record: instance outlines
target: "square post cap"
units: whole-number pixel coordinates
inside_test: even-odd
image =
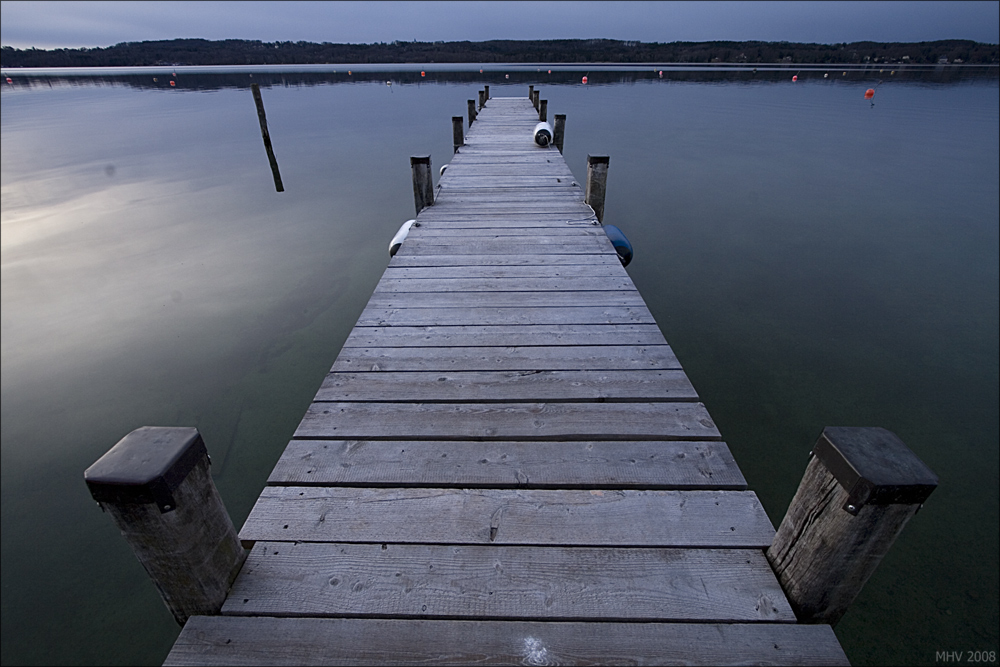
[[[843,509],[855,516],[865,504],[922,504],[938,484],[938,477],[892,432],[880,427],[826,427],[812,450],[849,495],[848,500]]]
[[[99,502],[126,504],[156,504],[163,514],[176,508],[172,494],[202,458],[209,455],[198,429],[187,427],[141,427],[129,433],[84,472],[84,478],[93,497]]]

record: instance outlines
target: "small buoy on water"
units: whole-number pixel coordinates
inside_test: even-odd
[[[421,71],[420,73],[421,77],[425,77],[425,71]]]
[[[868,100],[872,99],[875,93],[875,90],[870,88],[871,89],[867,89],[864,95],[864,98]]]
[[[350,74],[351,76],[352,72],[350,69],[348,72],[349,76]]]
[[[659,72],[659,77],[662,78],[663,76],[663,72],[661,69]]]
[[[828,78],[828,73],[824,73],[824,78]]]
[[[843,74],[845,77],[847,72],[845,70],[842,74]]]
[[[890,75],[894,75],[895,71],[893,69],[891,72],[890,70]]]
[[[176,82],[172,80],[170,82],[170,86],[176,86]]]
[[[548,71],[548,74],[551,74],[552,72],[552,71],[550,68]]]
[[[6,81],[8,84],[12,84],[13,82],[11,78],[7,76]],[[154,80],[155,82],[155,79]]]
[[[505,79],[509,79],[509,74],[505,74]]]
[[[793,82],[797,82],[798,78],[797,75],[793,75],[792,80]]]
[[[481,69],[478,71],[481,73],[483,73],[483,70]]]
[[[583,84],[587,84],[588,82],[588,78],[587,76],[583,76],[582,78],[582,82]]]

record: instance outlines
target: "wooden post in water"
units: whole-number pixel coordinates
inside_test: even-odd
[[[485,85],[484,88],[484,100],[487,101],[490,99],[490,94],[489,85]]]
[[[411,156],[410,160],[413,179],[413,186],[416,212],[418,215],[423,208],[433,205],[434,201],[433,190],[433,180],[431,172],[431,162],[429,154],[424,156]]]
[[[547,122],[547,100],[540,100],[539,105],[539,120],[542,122]]]
[[[554,127],[553,142],[561,154],[563,151],[563,146],[566,115],[564,114],[554,114]]]
[[[476,101],[471,98],[468,102],[468,109],[469,123],[470,129],[477,116],[476,105]]]
[[[529,90],[528,95],[529,101],[533,102],[534,96],[534,85],[529,85]]]
[[[592,207],[599,222],[603,222],[606,188],[607,173],[609,164],[609,156],[603,155],[588,155],[587,181],[585,192],[585,203]]]
[[[478,93],[479,109],[481,110],[485,105],[485,94],[483,90],[479,90]]]
[[[141,427],[127,435],[85,471],[84,477],[93,497],[110,516],[150,576],[177,622],[183,626],[190,616],[218,613],[246,557],[246,553],[211,477],[207,450],[196,428]]]
[[[540,90],[534,90],[531,102],[536,111],[539,109],[539,102]]]
[[[283,185],[269,135],[265,112],[258,83],[252,83],[251,88],[257,111],[261,132],[277,192],[283,192]]]
[[[452,116],[453,130],[453,136],[454,152],[457,153],[460,146],[464,145],[463,123],[465,119],[461,116]]]
[[[836,625],[887,552],[907,522],[937,486],[938,478],[895,434],[882,428],[866,427],[827,427],[813,448],[804,476],[766,555],[800,622]]]

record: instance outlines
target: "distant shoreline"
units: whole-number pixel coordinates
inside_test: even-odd
[[[864,42],[825,44],[779,42],[733,41],[650,43],[601,39],[529,41],[499,40],[483,42],[399,42],[368,44],[349,44],[231,40],[178,39],[161,41],[127,42],[104,48],[60,49],[16,49],[5,45],[0,51],[0,66],[7,69],[26,68],[232,66],[414,65],[477,64],[485,68],[507,65],[649,66],[840,66],[889,65],[894,66],[951,64],[1000,65],[998,45],[959,40],[907,43]]]

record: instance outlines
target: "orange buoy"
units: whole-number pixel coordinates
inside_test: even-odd
[[[425,77],[425,71],[421,71],[420,73],[421,77]]]
[[[872,99],[875,93],[875,90],[870,88],[871,89],[867,89],[864,95],[864,98],[868,100]]]
[[[583,84],[587,84],[588,80],[588,78],[587,76],[583,76],[582,78],[582,82]]]
[[[550,75],[552,71],[551,70],[550,68],[548,71],[548,72]]]
[[[352,72],[350,69],[348,72],[349,76],[350,74],[351,76]]]
[[[478,71],[481,73],[484,71],[481,69]]]
[[[172,80],[170,82],[170,86],[176,86],[176,82]]]
[[[793,75],[792,80],[793,82],[797,82],[798,78],[797,75]]]

